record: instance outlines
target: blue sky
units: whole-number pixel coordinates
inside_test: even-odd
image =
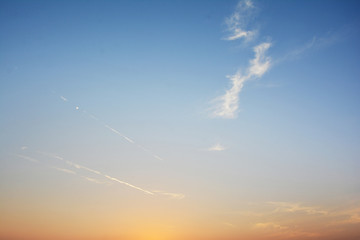
[[[360,111],[358,106],[360,101],[359,1],[60,1],[0,1],[0,130],[1,198],[12,199],[12,189],[19,189],[21,197],[28,197],[26,189],[39,188],[39,195],[45,201],[49,186],[62,188],[61,197],[74,188],[63,186],[65,179],[76,185],[82,179],[66,170],[88,171],[76,164],[102,173],[91,177],[114,182],[113,177],[160,196],[186,202],[169,210],[197,209],[196,213],[204,219],[213,211],[230,211],[245,207],[238,202],[268,203],[273,202],[304,204],[329,208],[343,204],[359,204]],[[120,196],[130,199],[141,198],[128,190],[116,189]],[[57,166],[48,158],[59,156],[66,161]],[[93,190],[90,179],[84,197],[98,190]],[[154,203],[147,203],[148,210],[162,208]],[[236,217],[230,225],[243,224]],[[64,173],[57,175],[45,175],[49,171]],[[270,227],[288,223],[281,220]],[[15,176],[20,176],[26,183],[21,183]],[[136,209],[129,199],[129,209]],[[203,205],[203,199],[213,199]],[[35,164],[28,159],[37,159]],[[8,233],[3,227],[1,233]]]

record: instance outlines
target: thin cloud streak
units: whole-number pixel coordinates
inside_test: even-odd
[[[358,28],[354,26],[350,25],[342,26],[339,30],[330,32],[321,36],[313,36],[311,39],[301,46],[289,51],[288,53],[274,61],[273,65],[276,65],[285,61],[297,59],[303,55],[307,52],[311,50],[316,50],[324,48],[329,47],[350,37],[353,33],[358,31]]]

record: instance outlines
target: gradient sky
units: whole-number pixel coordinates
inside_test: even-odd
[[[321,240],[360,239],[360,65],[360,1],[119,1],[17,1],[0,1],[0,240],[71,240],[75,239],[104,240],[199,240],[203,239],[290,240],[316,239]]]

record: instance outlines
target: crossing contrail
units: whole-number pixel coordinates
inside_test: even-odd
[[[82,169],[91,173],[101,176],[114,182],[116,182],[125,185],[129,187],[143,192],[147,194],[153,195],[155,194],[151,192],[142,188],[129,183],[118,179],[114,177],[104,174],[99,171],[90,168],[71,161],[66,160],[63,158],[57,155],[39,151],[37,152],[45,156],[55,158],[55,159],[63,161],[68,165],[74,168],[78,169]],[[75,173],[73,171],[61,168],[55,168],[58,170],[63,171],[68,173],[72,172]],[[18,156],[27,159],[28,157],[20,155]],[[83,177],[88,180],[89,180],[88,177]]]
[[[95,174],[113,182],[121,184],[149,195],[158,196],[165,196],[171,199],[175,199],[179,200],[183,199],[186,195],[179,193],[167,192],[159,190],[155,190],[151,191],[132,184],[101,172],[80,164],[67,160],[62,157],[58,155],[42,151],[35,151],[35,153],[39,154],[48,158],[52,158],[64,163],[69,166],[76,169],[80,169],[84,170],[89,173]],[[90,182],[98,183],[106,183],[85,175],[81,175],[81,174],[70,169],[55,166],[51,164],[50,168],[69,174],[77,175],[81,177]],[[13,155],[26,160],[33,162],[39,163],[39,160],[25,155],[19,154],[11,154]]]

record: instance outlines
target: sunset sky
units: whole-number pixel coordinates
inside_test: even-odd
[[[292,240],[352,240],[360,238],[360,2],[347,0],[275,1],[219,1],[8,1],[0,0],[0,240]]]

